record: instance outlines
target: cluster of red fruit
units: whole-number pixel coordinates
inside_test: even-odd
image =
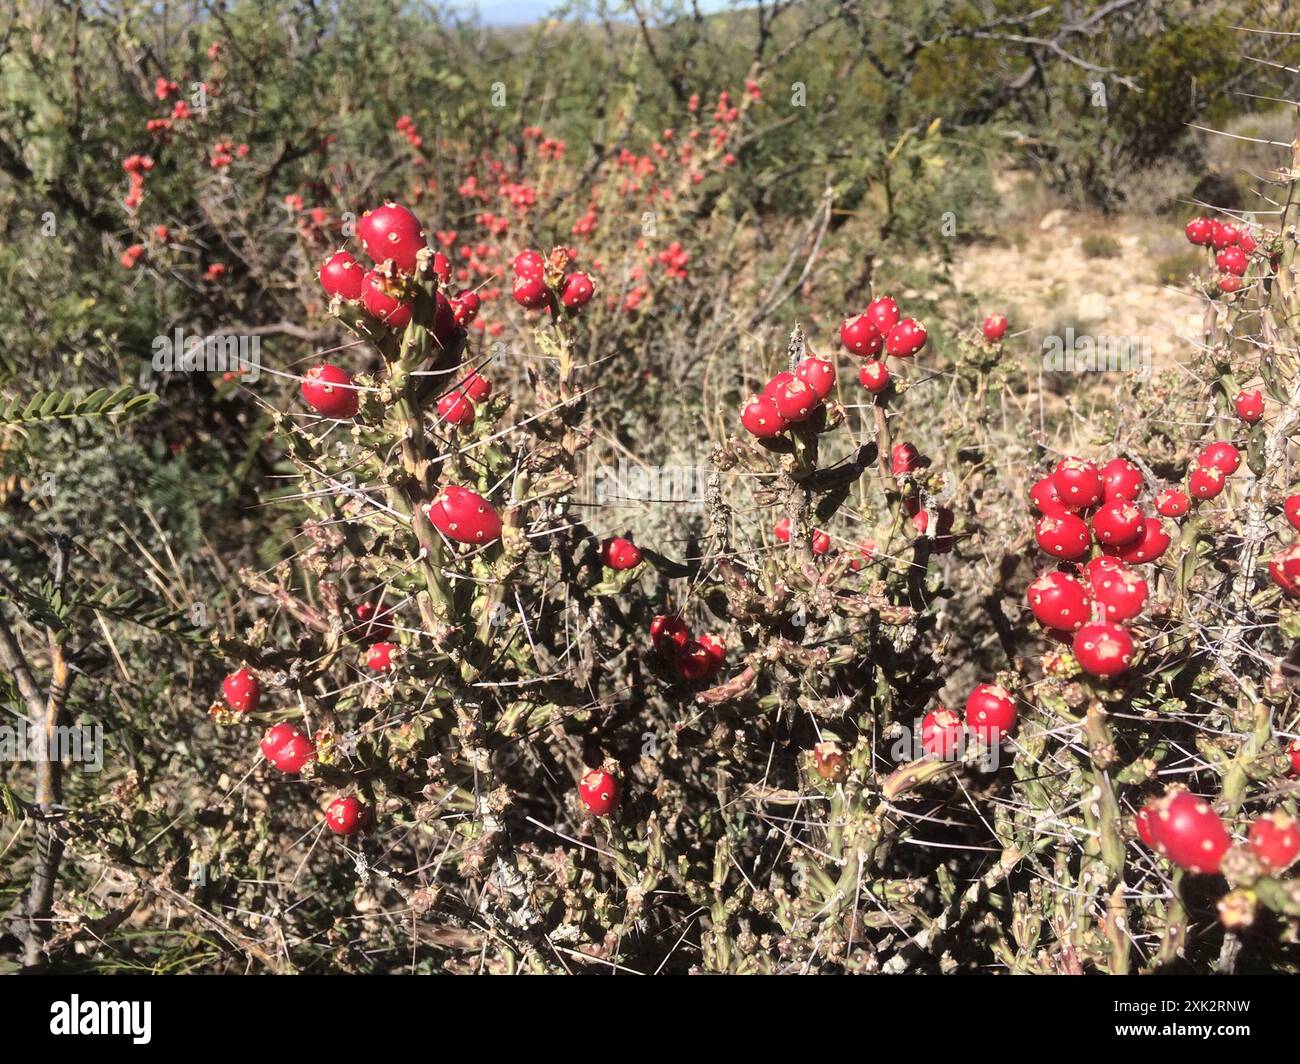
[[[849,567],[854,571],[858,571],[875,557],[875,543],[869,539],[862,539],[850,553]],[[812,529],[810,544],[812,553],[819,556],[828,554],[832,547],[832,540],[829,534],[819,529]],[[793,522],[789,516],[784,516],[777,521],[773,529],[775,538],[783,544],[789,544],[792,537]]]
[[[395,203],[387,202],[379,207],[365,212],[357,222],[356,233],[366,252],[377,265],[368,271],[346,250],[336,251],[322,266],[318,275],[323,288],[330,296],[349,304],[360,303],[368,316],[380,325],[398,331],[404,329],[411,319],[413,307],[410,285],[412,277],[430,271],[445,285],[450,279],[452,267],[444,254],[431,252],[419,221],[411,211]],[[438,343],[446,343],[457,327],[463,327],[478,313],[479,301],[471,292],[450,299],[440,291],[436,295],[436,308],[433,332]]]
[[[982,742],[991,745],[999,743],[1015,726],[1018,717],[1015,702],[1010,692],[996,684],[981,683],[974,688],[968,697],[965,708],[965,720],[942,705],[926,713],[921,723],[920,738],[922,752],[931,757],[946,760],[951,759],[961,752],[965,735],[973,735]]]
[[[1241,286],[1243,277],[1249,265],[1249,256],[1256,251],[1257,243],[1250,231],[1233,223],[1198,217],[1189,222],[1185,229],[1186,238],[1195,245],[1208,247],[1215,251],[1215,265],[1220,272],[1217,282],[1221,290],[1228,292],[1237,291]]]
[[[396,128],[406,140],[409,145],[418,151],[423,146],[423,138],[419,133],[415,123],[409,114],[403,114],[396,120]]]
[[[234,144],[233,142],[223,140],[215,143],[212,147],[209,159],[209,164],[212,169],[222,170],[228,168],[233,162],[236,157],[244,158],[250,153],[250,146],[245,143]]]
[[[758,438],[772,438],[787,430],[793,424],[805,421],[821,408],[835,387],[836,373],[833,362],[810,355],[799,362],[793,371],[780,371],[769,380],[760,394],[750,396],[741,407],[740,420],[746,430]]]
[[[142,201],[146,179],[145,174],[153,170],[155,165],[154,159],[148,155],[133,154],[126,157],[121,165],[128,175],[130,189],[123,202],[125,207],[129,210],[134,210],[139,207]]]
[[[296,775],[316,757],[316,747],[310,737],[289,722],[282,722],[268,728],[261,741],[260,748],[263,755],[272,766],[287,775]],[[223,696],[229,711],[242,715],[255,712],[260,705],[261,689],[258,677],[244,667],[223,679]],[[353,794],[336,797],[326,809],[324,820],[329,830],[345,836],[354,834],[364,826],[369,810],[362,801]]]
[[[902,359],[914,356],[926,345],[927,335],[924,325],[914,318],[903,318],[897,301],[888,297],[881,297],[871,301],[863,312],[842,322],[840,330],[841,342],[850,353],[864,360],[859,372],[859,382],[872,394],[883,392],[889,384],[890,373],[880,353]]]
[[[518,304],[526,309],[537,309],[554,306],[556,297],[567,310],[575,311],[586,305],[595,293],[594,283],[586,273],[574,271],[563,275],[557,288],[552,288],[547,279],[549,262],[566,261],[572,256],[566,249],[554,249],[549,261],[536,250],[528,249],[519,253],[513,261],[513,297]]]
[[[1131,462],[1118,457],[1099,469],[1091,462],[1068,457],[1031,489],[1031,502],[1041,515],[1035,528],[1035,539],[1042,551],[1064,562],[1079,562],[1099,544],[1101,552],[1078,569],[1044,571],[1028,587],[1028,604],[1038,622],[1062,638],[1071,633],[1074,656],[1084,671],[1095,676],[1114,676],[1127,670],[1134,661],[1135,643],[1125,623],[1143,611],[1149,594],[1148,582],[1129,565],[1155,562],[1170,545],[1170,538],[1159,518],[1145,516],[1135,503],[1144,489],[1144,476]],[[1185,495],[1180,509],[1168,497],[1182,493],[1162,492],[1155,503],[1159,512],[1168,516],[1187,512]]]
[[[722,641],[706,633],[693,639],[689,628],[679,615],[656,615],[652,620],[650,628],[651,641],[656,651],[671,663],[681,678],[689,682],[706,681],[715,676],[725,663],[726,649]]]
[[[1173,787],[1160,798],[1145,805],[1136,816],[1136,827],[1139,836],[1146,845],[1179,867],[1198,874],[1211,874],[1218,871],[1232,841],[1222,820],[1208,802],[1179,787]],[[1279,810],[1258,818],[1252,825],[1248,835],[1249,848],[1265,873],[1274,874],[1286,870],[1300,854],[1300,828],[1291,816]]]

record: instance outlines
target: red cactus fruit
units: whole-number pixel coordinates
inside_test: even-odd
[[[231,710],[242,713],[255,712],[260,704],[261,689],[258,677],[246,668],[242,668],[224,678],[222,687],[224,699]]]
[[[283,773],[295,776],[315,755],[315,746],[311,739],[296,727],[286,721],[269,728],[261,742],[261,752],[269,763]]]
[[[1132,664],[1135,654],[1134,642],[1128,630],[1121,625],[1106,622],[1083,625],[1074,635],[1072,646],[1075,658],[1083,670],[1093,676],[1106,677],[1117,675],[1127,670]]]
[[[1153,804],[1150,819],[1151,831],[1156,851],[1176,865],[1194,873],[1205,874],[1216,872],[1231,842],[1227,831],[1219,817],[1206,801],[1182,789],[1169,792]]]
[[[1085,556],[1091,544],[1091,537],[1087,526],[1081,518],[1071,512],[1055,516],[1044,514],[1035,525],[1035,541],[1044,552],[1057,559],[1072,560]]]
[[[324,819],[329,830],[338,835],[346,837],[357,833],[363,828],[368,817],[368,808],[355,796],[349,795],[334,799],[327,808]]]
[[[344,370],[327,362],[307,370],[301,385],[301,394],[308,405],[318,413],[326,417],[344,419],[355,416],[359,407],[359,391],[352,387],[352,377]]]
[[[1108,502],[1120,500],[1134,502],[1139,498],[1144,486],[1143,474],[1129,460],[1122,458],[1115,458],[1104,465],[1099,471],[1103,484],[1103,499]]]
[[[612,812],[618,805],[620,794],[620,788],[618,778],[603,769],[593,769],[584,775],[578,787],[580,797],[587,809],[595,816],[605,816]]]
[[[925,754],[938,759],[951,759],[959,749],[963,732],[962,722],[956,714],[941,705],[926,714],[921,723],[921,747]]]
[[[1091,506],[1102,500],[1104,487],[1100,474],[1092,462],[1070,457],[1058,463],[1052,474],[1053,483],[1062,502],[1070,511],[1077,511]]]
[[[1090,600],[1083,584],[1073,577],[1063,572],[1051,571],[1040,574],[1029,586],[1027,594],[1028,604],[1036,619],[1047,628],[1064,632],[1075,632],[1088,621],[1090,614]]]
[[[624,571],[634,568],[642,562],[643,558],[642,553],[630,539],[619,537],[613,537],[605,540],[602,544],[600,550],[600,556],[603,564],[608,567],[617,571]]]
[[[1250,847],[1264,869],[1271,873],[1281,872],[1288,868],[1300,854],[1300,830],[1294,818],[1279,809],[1256,820],[1250,829],[1248,838]]]
[[[979,737],[988,742],[997,742],[1014,728],[1017,718],[1017,711],[1014,699],[1006,689],[996,684],[981,683],[974,688],[967,700],[965,712],[966,726]]]
[[[458,486],[446,486],[429,506],[428,516],[431,522],[442,534],[455,541],[470,544],[488,544],[500,537],[502,529],[500,516],[488,501],[474,491]]]

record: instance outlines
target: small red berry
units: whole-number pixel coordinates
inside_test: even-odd
[[[978,736],[988,742],[997,742],[1014,728],[1017,718],[1017,711],[1014,699],[1006,689],[998,685],[982,683],[975,687],[969,696],[966,704],[965,717],[967,727]]]
[[[325,815],[326,826],[334,833],[346,837],[354,834],[361,830],[368,818],[368,809],[357,797],[349,795],[334,799],[327,808]]]
[[[363,277],[362,301],[364,308],[369,315],[390,328],[396,330],[401,330],[411,321],[412,305],[410,301],[402,300],[391,293],[389,280],[377,270],[370,270]]]
[[[723,641],[710,634],[700,635],[698,642],[710,653],[714,661],[714,672],[721,668],[726,659],[726,647]]]
[[[1008,328],[1008,322],[1005,316],[1001,314],[994,314],[985,318],[982,327],[982,331],[985,339],[991,342],[1000,342],[1006,333]]]
[[[1241,289],[1243,282],[1241,278],[1231,274],[1221,274],[1216,278],[1216,282],[1220,290],[1226,293],[1235,293]]]
[[[1189,474],[1188,485],[1188,491],[1193,498],[1204,501],[1217,497],[1224,489],[1226,485],[1226,479],[1224,473],[1214,466],[1201,466],[1197,465]]]
[[[929,527],[929,511],[922,508],[920,500],[913,498],[909,498],[903,501],[903,509],[911,518],[914,527],[920,534],[925,534]],[[934,538],[945,537],[951,532],[956,517],[950,508],[940,506],[935,508],[936,525]]]
[[[527,309],[537,309],[547,305],[550,301],[551,292],[540,275],[519,275],[514,279],[512,295],[515,300],[519,305]]]
[[[1091,675],[1104,677],[1116,675],[1125,671],[1132,665],[1135,651],[1134,642],[1128,630],[1120,625],[1107,622],[1083,625],[1074,635],[1073,642],[1074,656],[1083,670]]]
[[[1300,494],[1294,494],[1286,497],[1283,502],[1283,512],[1286,519],[1293,528],[1300,530]]]
[[[1240,453],[1236,447],[1225,441],[1215,441],[1202,449],[1197,456],[1197,465],[1216,469],[1226,476],[1233,474],[1239,467],[1241,459]]]
[[[690,640],[689,628],[680,617],[675,615],[657,615],[651,620],[650,631],[652,645],[662,653],[675,653],[685,647]]]
[[[1292,864],[1300,853],[1300,829],[1294,819],[1281,810],[1276,810],[1270,814],[1259,819],[1252,825],[1248,836],[1250,847],[1264,869],[1271,873],[1283,871]]]
[[[452,272],[451,263],[445,254],[439,251],[434,253],[431,260],[432,269],[433,273],[437,276],[441,286],[450,283]]]
[[[717,661],[713,652],[700,640],[691,640],[675,654],[673,661],[679,675],[687,681],[694,682],[708,678],[716,671]]]
[[[619,537],[612,537],[603,542],[600,549],[600,556],[603,564],[608,567],[617,571],[624,571],[634,568],[642,562],[643,558],[642,553],[630,539]]]
[[[1154,850],[1156,845],[1153,830],[1153,818],[1155,814],[1156,802],[1149,802],[1141,808],[1135,817],[1135,825],[1139,837],[1146,846]]]
[[[954,756],[958,751],[963,733],[962,722],[956,714],[942,706],[938,706],[924,716],[921,727],[921,746],[924,753],[938,759],[948,759]]]
[[[1070,512],[1061,500],[1060,496],[1055,486],[1053,478],[1049,475],[1036,482],[1030,492],[1031,503],[1043,515],[1057,516]]]
[[[882,337],[886,336],[901,319],[901,311],[896,301],[889,297],[881,297],[870,302],[864,312],[866,317],[875,327]]]
[[[1186,791],[1176,790],[1166,794],[1151,806],[1150,825],[1156,851],[1180,867],[1199,874],[1216,872],[1231,840],[1220,818],[1206,801]]]
[[[1096,510],[1091,519],[1091,531],[1098,543],[1105,545],[1123,546],[1134,542],[1144,531],[1144,519],[1142,513],[1131,503],[1118,500],[1104,503]]]
[[[832,362],[815,357],[807,357],[798,364],[794,372],[795,376],[810,388],[819,402],[824,402],[834,389],[836,378],[835,366]]]
[[[915,355],[925,346],[927,339],[926,329],[922,323],[914,319],[903,319],[888,332],[885,343],[886,352],[893,357],[909,357]]]
[[[1049,571],[1039,575],[1028,587],[1027,598],[1031,610],[1041,625],[1058,631],[1071,632],[1078,630],[1088,621],[1090,613],[1090,602],[1088,594],[1082,583],[1068,574],[1056,571]]]
[[[781,371],[774,375],[765,385],[760,395],[774,403],[778,393],[784,390],[795,378],[794,373],[789,371]]]
[[[1067,458],[1059,462],[1052,474],[1053,483],[1062,502],[1069,510],[1076,511],[1092,506],[1103,498],[1104,487],[1101,477],[1093,463],[1077,458]]]
[[[840,334],[841,342],[848,351],[863,358],[873,358],[881,351],[884,341],[884,336],[865,313],[852,318],[845,319],[841,325]]]
[[[450,303],[455,324],[463,328],[467,327],[476,319],[481,307],[481,298],[475,291],[466,291],[451,299]]]
[[[1264,410],[1264,400],[1261,390],[1256,390],[1249,392],[1242,390],[1236,396],[1234,402],[1235,411],[1240,419],[1248,424],[1254,424],[1262,418]]]
[[[231,710],[242,713],[253,712],[259,707],[261,690],[259,678],[246,668],[242,668],[224,678],[222,690],[225,701]]]
[[[440,418],[443,422],[463,429],[473,425],[476,413],[474,404],[462,390],[458,389],[445,395],[438,400],[437,409]]]
[[[896,477],[902,477],[915,472],[919,465],[921,457],[916,448],[910,442],[903,442],[893,446],[891,453],[891,472]]]
[[[741,408],[740,419],[745,429],[753,435],[760,438],[769,438],[779,434],[788,428],[788,423],[781,415],[774,402],[770,399],[756,395],[750,397]]]
[[[492,384],[490,380],[484,377],[475,370],[463,382],[461,387],[473,402],[482,403],[489,399],[492,393]]]
[[[1245,252],[1238,247],[1226,247],[1216,255],[1215,264],[1223,273],[1239,277],[1245,274],[1248,264],[1248,258]]]
[[[810,416],[822,403],[812,388],[801,379],[796,378],[786,383],[783,388],[777,388],[774,392],[772,400],[780,417],[789,424],[799,422]]]
[[[1102,604],[1108,621],[1116,622],[1130,620],[1141,613],[1149,596],[1149,587],[1146,580],[1123,564],[1107,557],[1101,557],[1090,561],[1084,569],[1094,600]]]
[[[370,257],[378,264],[390,259],[400,273],[410,274],[416,271],[418,253],[426,247],[426,242],[418,220],[409,210],[394,203],[388,202],[379,207],[364,213],[357,223],[356,232]]]
[[[485,544],[500,538],[502,527],[500,516],[488,501],[472,490],[455,485],[444,487],[429,507],[428,516],[431,522],[442,534],[455,541],[470,544]]]
[[[859,380],[863,387],[873,394],[878,394],[886,389],[890,380],[890,375],[885,363],[877,360],[871,360],[862,365],[859,371]]]
[[[1137,500],[1144,488],[1144,479],[1142,473],[1131,462],[1123,458],[1115,458],[1102,467],[1099,472],[1103,483],[1103,499],[1108,502],[1119,500],[1133,502]]]
[[[376,672],[390,672],[395,663],[395,657],[400,653],[400,646],[392,642],[377,642],[370,647],[367,653],[366,663],[368,668]]]
[[[393,634],[394,609],[390,608],[377,613],[374,604],[367,602],[361,602],[355,608],[354,613],[358,623],[348,633],[351,638],[372,643],[391,638]]]
[[[1188,240],[1195,245],[1206,246],[1211,242],[1213,224],[1210,219],[1198,217],[1186,224],[1185,233]]]
[[[1238,228],[1233,223],[1213,221],[1211,225],[1211,244],[1218,251],[1237,243],[1240,235]]]
[[[541,253],[532,249],[527,249],[518,253],[514,259],[512,265],[513,270],[516,276],[534,277],[541,278],[545,265],[545,260]]]
[[[1290,760],[1292,773],[1300,775],[1300,739],[1294,739],[1288,744],[1287,751]]]
[[[618,805],[620,794],[620,788],[618,780],[614,775],[602,769],[593,769],[584,775],[579,785],[579,795],[587,808],[594,816],[605,816],[612,812]]]
[[[591,299],[595,291],[595,287],[589,276],[580,272],[575,272],[566,276],[561,287],[560,296],[561,301],[566,308],[573,310],[579,309]]]
[[[306,403],[322,416],[339,419],[354,417],[359,407],[359,393],[352,385],[352,378],[345,370],[331,364],[325,363],[307,370],[301,385],[301,393]]]
[[[817,555],[824,555],[828,553],[833,545],[830,537],[826,532],[819,530],[813,530],[811,537],[811,552]]]
[[[315,757],[315,747],[311,739],[296,727],[286,721],[269,728],[261,742],[261,753],[271,765],[286,774],[295,775]]]
[[[1175,518],[1185,515],[1188,511],[1190,504],[1189,497],[1183,492],[1177,489],[1164,489],[1156,496],[1155,507],[1158,513],[1164,517]]]
[[[849,568],[855,572],[860,571],[865,565],[870,563],[874,560],[876,549],[873,540],[861,540],[850,556]]]
[[[1300,597],[1300,544],[1294,544],[1270,558],[1268,569],[1271,579],[1289,596]]]
[[[784,516],[777,521],[774,527],[774,534],[776,539],[783,543],[789,543],[791,538],[792,522],[790,517]]]
[[[1103,546],[1103,552],[1130,564],[1155,562],[1166,551],[1172,542],[1159,518],[1147,517],[1140,537],[1133,542],[1120,547]]]
[[[1040,548],[1052,557],[1067,560],[1074,560],[1086,554],[1091,544],[1090,532],[1084,521],[1075,514],[1067,513],[1059,515],[1043,515],[1035,525],[1035,539]]]
[[[346,251],[341,250],[334,253],[321,267],[319,277],[322,286],[329,296],[338,296],[346,301],[353,302],[361,300],[364,280],[366,272],[352,255]]]

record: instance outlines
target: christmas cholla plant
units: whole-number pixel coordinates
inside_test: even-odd
[[[220,723],[272,725],[261,747],[273,768],[307,782],[337,843],[371,855],[398,896],[471,929],[478,913],[500,942],[493,966],[556,969],[547,939],[562,931],[580,954],[632,965],[658,963],[654,937],[697,908],[706,913],[695,963],[707,970],[776,971],[817,963],[857,970],[951,969],[963,963],[940,945],[962,924],[1011,970],[1154,970],[1213,943],[1185,935],[1191,907],[1217,902],[1223,933],[1238,936],[1265,909],[1283,923],[1298,918],[1288,808],[1268,796],[1292,771],[1277,714],[1293,714],[1290,672],[1270,633],[1291,631],[1300,570],[1283,538],[1282,452],[1300,405],[1271,363],[1241,415],[1248,368],[1232,357],[1236,327],[1273,317],[1280,293],[1263,259],[1253,260],[1233,294],[1215,284],[1213,393],[1221,415],[1181,458],[1135,432],[1125,452],[1054,459],[1030,493],[1042,564],[1023,600],[1049,643],[1037,661],[1011,653],[999,675],[972,675],[958,715],[937,702],[946,680],[931,635],[950,571],[942,564],[972,533],[946,469],[906,438],[907,398],[931,352],[925,328],[883,296],[843,322],[840,353],[817,350],[797,327],[782,365],[737,410],[713,454],[702,541],[685,558],[573,505],[596,383],[568,249],[521,253],[514,262],[524,312],[538,315],[525,390],[482,389],[493,368],[470,355],[430,248],[404,229],[399,260],[370,247],[384,293],[411,313],[397,320],[338,285],[331,308],[371,352],[304,383],[354,393],[355,405],[303,389],[313,417],[279,416],[311,515],[306,552],[250,586],[272,595],[293,627],[291,655],[264,623],[225,644],[238,678]],[[974,809],[958,836],[996,840],[1004,859],[994,869],[925,845],[932,829],[908,813],[920,801]],[[1048,894],[1031,886],[1038,874],[1067,886],[1078,933],[1042,952]],[[431,881],[414,852],[377,846],[415,830],[449,857]],[[1019,894],[1009,928],[981,917],[983,893],[1003,878]],[[804,805],[789,853],[741,822],[776,823],[788,803]],[[1198,751],[1182,790],[1163,786],[1161,766],[1186,748]],[[736,796],[721,820],[709,813],[722,767]],[[937,935],[921,952],[893,938],[900,925]],[[1006,334],[999,325],[971,342],[993,358]],[[1095,796],[1067,821],[1043,819],[1085,793]],[[356,637],[381,608],[385,638]],[[860,910],[863,889],[879,902],[881,920]],[[1149,874],[1164,886],[1154,892],[1133,884]],[[736,862],[766,874],[735,878]]]

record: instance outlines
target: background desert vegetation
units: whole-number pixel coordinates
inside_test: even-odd
[[[1295,891],[1259,897],[1255,922],[1225,930],[1215,904],[1239,882],[1181,873],[1137,842],[1132,816],[1172,781],[1215,799],[1239,840],[1255,815],[1296,804],[1281,750],[1300,718],[1278,664],[1289,622],[1261,569],[1248,608],[1222,609],[1254,534],[1227,494],[1159,569],[1141,674],[1110,684],[1048,674],[1024,592],[1037,569],[1027,489],[1063,455],[1133,456],[1153,481],[1177,484],[1199,444],[1220,437],[1265,452],[1231,420],[1224,381],[1247,385],[1272,342],[1267,394],[1286,412],[1294,355],[1253,310],[1207,327],[1207,259],[1181,235],[1188,218],[1217,210],[1277,230],[1295,133],[1300,12],[1282,0],[770,2],[704,15],[689,4],[571,4],[536,26],[485,29],[453,10],[415,3],[16,3],[0,12],[0,698],[7,724],[47,717],[103,729],[103,768],[0,761],[0,969],[208,972],[831,972],[1296,971]],[[361,212],[389,198],[411,207],[485,305],[461,352],[496,388],[472,435],[451,439],[424,413],[444,470],[518,504],[522,551],[459,563],[443,627],[431,632],[409,531],[390,520],[404,430],[377,391],[362,429],[317,420],[298,398],[299,375],[326,356],[381,388],[392,355],[358,344],[331,312],[315,273]],[[877,420],[837,337],[840,320],[887,293],[930,329],[889,422],[934,463],[927,490],[956,513],[954,549],[915,553],[897,486],[874,469]],[[800,482],[738,436],[738,404],[781,367],[797,324],[812,352],[838,359],[843,416],[813,464],[861,475]],[[1021,723],[994,773],[970,767],[896,789],[898,728],[995,680],[1015,691]],[[599,287],[588,309],[554,329],[510,300],[510,261],[521,248],[571,247]],[[727,643],[725,682],[752,668],[755,682],[719,696],[675,677],[649,646],[650,617],[674,611]],[[256,381],[154,368],[156,341],[177,331],[257,340],[262,372]],[[1155,362],[1150,375],[1044,373],[1043,341],[1068,333],[1145,340]],[[277,774],[257,754],[263,728],[282,719],[310,725],[335,751],[300,779]],[[771,529],[789,508],[831,532],[837,557],[870,536],[880,553],[861,573],[777,545]],[[402,668],[376,677],[350,629],[358,602],[392,605]],[[690,498],[598,496],[602,476],[619,469],[688,471],[704,489]],[[263,677],[263,708],[247,722],[213,716],[223,676],[244,664]],[[625,792],[617,816],[590,818],[573,790],[584,769],[616,765]],[[324,804],[355,790],[373,809],[367,832],[344,839],[322,829]],[[631,533],[648,554],[644,568],[616,580],[594,558],[600,538]],[[812,747],[834,739],[852,767],[843,784],[814,772]],[[1012,331],[994,352],[974,336],[988,312],[1005,312]],[[1286,436],[1252,476],[1287,488]],[[1240,649],[1227,668],[1212,652],[1236,619]]]

